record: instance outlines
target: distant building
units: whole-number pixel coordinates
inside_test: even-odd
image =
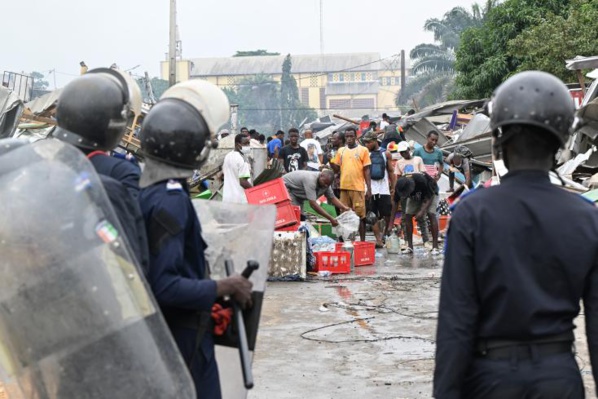
[[[292,73],[298,84],[300,101],[322,114],[341,112],[347,116],[356,117],[371,113],[379,114],[385,111],[396,110],[395,99],[401,83],[400,57],[393,57],[382,60],[379,53],[346,53],[348,54],[292,55]],[[279,83],[282,75],[282,66],[285,56],[279,56],[264,56],[201,58],[177,61],[177,81],[199,78],[207,80],[223,88],[236,86],[246,78],[261,74],[269,75]],[[168,61],[163,61],[161,67],[162,78],[168,80]]]

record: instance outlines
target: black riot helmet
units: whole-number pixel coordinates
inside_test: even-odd
[[[70,83],[64,88],[60,95],[57,106],[56,114],[58,127],[52,136],[84,149],[108,151],[115,148],[125,134],[127,126],[141,110],[141,95],[139,87],[130,76],[117,70],[105,68],[97,68],[88,72]]]
[[[490,125],[497,145],[502,145],[510,136],[503,134],[503,127],[511,125],[530,125],[539,127],[555,137],[558,141],[561,147],[565,144],[574,120],[575,107],[571,95],[563,82],[551,74],[539,71],[529,71],[516,74],[507,80],[497,88],[488,106],[490,118]]]
[[[154,105],[144,119],[140,133],[141,149],[145,156],[166,164],[185,169],[198,169],[208,158],[211,148],[216,147],[215,132],[228,121],[230,114],[230,107],[227,97],[220,88],[204,80],[192,80],[175,85],[165,92],[158,103]]]

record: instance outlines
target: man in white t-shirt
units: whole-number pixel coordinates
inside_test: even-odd
[[[400,177],[414,173],[425,173],[426,169],[421,156],[411,156],[409,144],[405,141],[401,141],[397,146],[397,151],[400,155],[401,158],[398,160],[395,166],[395,174]]]
[[[307,170],[319,171],[320,167],[323,163],[323,152],[321,146],[319,142],[313,138],[313,133],[311,130],[307,130],[303,133],[305,138],[300,144],[307,152],[308,155]]]
[[[380,129],[383,133],[388,125],[389,127],[390,121],[390,120],[389,116],[385,113],[383,113],[382,116],[382,120],[380,123]]]
[[[223,168],[224,177],[223,198],[223,202],[240,203],[247,203],[246,195],[244,190],[252,187],[250,166],[246,158],[251,150],[249,137],[241,134],[235,136],[235,149],[224,157]]]

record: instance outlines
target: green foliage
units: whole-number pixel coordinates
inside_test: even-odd
[[[238,104],[238,122],[239,126],[245,126],[255,129],[260,132],[266,134],[276,131],[280,123],[280,104],[278,82],[275,81],[272,76],[265,74],[259,74],[242,80],[235,87],[223,89],[231,104]]]
[[[168,81],[155,77],[150,80],[149,84],[152,85],[151,86],[155,101],[159,100],[163,93],[168,89],[169,85]],[[140,88],[142,95],[143,101],[149,103],[153,102],[149,95],[147,85],[144,78],[140,78],[135,80]]]
[[[233,57],[237,57],[256,56],[276,56],[280,55],[280,53],[274,52],[268,52],[267,50],[261,49],[257,49],[259,50],[249,51],[236,51],[236,54],[233,55]]]
[[[509,43],[526,30],[545,23],[548,15],[560,16],[568,14],[570,1],[564,0],[508,0],[491,8],[488,12],[482,25],[465,30],[461,36],[461,44],[457,50],[455,67],[458,73],[456,82],[457,88],[453,96],[466,99],[489,97],[494,89],[511,74],[518,70],[521,63],[520,59],[509,52]]]
[[[413,61],[412,72],[413,76],[408,80],[406,87],[397,95],[396,102],[398,106],[410,105],[411,100],[415,100],[422,107],[446,100],[454,88],[455,74],[455,51],[460,47],[460,38],[463,31],[482,26],[489,11],[496,6],[498,0],[487,0],[483,8],[478,4],[474,4],[470,11],[462,7],[456,7],[445,13],[442,19],[429,19],[425,22],[424,29],[434,34],[435,44],[420,44],[411,50],[410,57]]]
[[[291,127],[298,127],[305,118],[309,121],[317,118],[317,113],[311,108],[304,106],[299,99],[299,92],[296,80],[292,75],[292,61],[291,56],[287,55],[283,63],[281,81],[276,81],[271,75],[261,74],[246,78],[233,87],[223,89],[232,104],[239,104],[238,113],[239,126],[247,126],[267,135],[272,133],[279,129],[287,130]]]
[[[41,73],[36,71],[32,71],[30,75],[33,79],[33,90],[47,90],[49,85],[49,82],[45,80],[45,76]]]
[[[565,60],[573,58],[578,55],[585,56],[598,55],[598,40],[596,40],[596,32],[598,32],[598,0],[576,0],[571,2],[570,12],[568,16],[548,14],[544,22],[524,31],[508,43],[508,52],[518,59],[520,63],[516,71],[533,70],[541,70],[554,74],[565,82],[576,81],[575,71],[570,71],[565,68]]]

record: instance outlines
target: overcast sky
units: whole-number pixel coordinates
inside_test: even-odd
[[[159,76],[159,62],[165,59],[168,47],[169,0],[104,0],[100,1],[78,0],[2,0],[0,71],[26,72],[39,71],[45,74],[53,89],[54,77],[47,71],[56,69],[56,83],[59,88],[79,74],[79,62],[83,59],[89,67],[109,66],[115,61],[122,69],[134,68],[133,73],[140,74],[147,70],[151,76]],[[178,0],[178,23],[183,46],[183,58],[229,56],[240,50],[264,49],[285,54],[318,54],[320,50],[320,0]],[[475,0],[322,0],[324,13],[324,53],[379,52],[384,57],[398,53],[402,49],[408,51],[417,44],[432,41],[432,34],[423,31],[423,24],[427,18],[441,18],[445,12],[456,6],[463,6],[469,9]]]

